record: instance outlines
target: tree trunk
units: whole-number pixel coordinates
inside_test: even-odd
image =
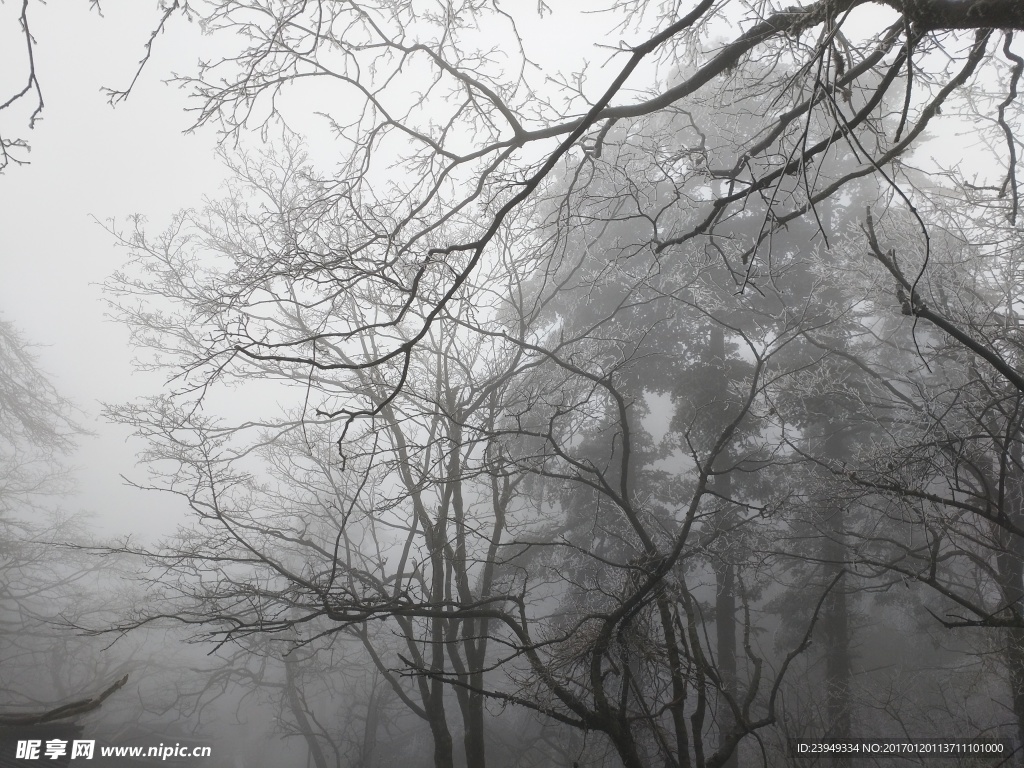
[[[845,577],[841,577],[830,592],[823,607],[822,625],[825,659],[826,739],[849,740],[851,727],[851,694],[852,662],[850,654],[850,637],[849,614]],[[845,511],[841,504],[822,499],[824,545],[822,551],[826,583],[830,583],[845,569],[846,549],[844,540],[845,522]],[[828,459],[841,460],[846,457],[847,441],[843,433],[835,426],[825,426],[830,430],[825,439],[824,452]],[[849,756],[836,756],[832,761],[834,768],[846,768],[850,763]]]
[[[715,565],[716,585],[716,608],[717,668],[721,683],[721,693],[716,711],[719,728],[719,750],[724,748],[736,726],[735,719],[731,706],[724,696],[736,701],[737,663],[735,577],[732,563],[720,559]],[[728,759],[722,764],[724,768],[734,768],[738,763],[738,756],[735,749]],[[723,487],[732,483],[720,483],[718,487],[726,492]]]
[[[310,722],[303,702],[300,695],[295,677],[295,667],[297,660],[291,655],[286,655],[283,659],[285,670],[285,684],[289,706],[296,721],[297,725],[307,744],[310,756],[316,768],[329,768],[326,757]]]
[[[1017,729],[1017,740],[1018,748],[1024,744],[1024,630],[1016,628],[1006,630],[1006,642],[1004,657],[1008,672],[1008,679]]]
[[[431,630],[432,642],[431,654],[433,658],[431,669],[435,676],[428,682],[428,694],[424,700],[424,707],[434,742],[434,768],[454,768],[453,753],[453,742],[447,721],[444,703],[445,684],[438,678],[444,672],[444,647],[440,618],[433,618]],[[437,594],[438,588],[434,587],[435,601],[440,602]],[[435,573],[436,583],[440,583],[439,575]]]
[[[621,722],[605,731],[615,747],[624,768],[651,768],[641,758],[631,729],[628,723]]]
[[[670,673],[672,699],[668,707],[672,720],[675,738],[676,762],[682,768],[690,768],[689,745],[685,714],[687,694],[687,683],[684,677],[675,627],[673,611],[663,589],[659,593],[657,603],[666,646],[666,654]]]
[[[486,764],[484,731],[483,700],[479,694],[467,692],[465,705],[463,708],[464,744],[467,766],[483,768]]]
[[[447,723],[443,701],[443,691],[438,683],[437,689],[431,696],[425,707],[428,714],[428,724],[430,728],[434,745],[434,768],[454,768],[453,751],[453,741]]]
[[[379,688],[376,681],[371,689],[364,726],[359,768],[373,768],[377,749],[377,741],[380,724],[382,708],[384,704],[384,684]]]
[[[996,530],[996,537],[1001,547],[997,557],[997,570],[1007,618],[1021,619],[1024,615],[1024,539],[1004,529]],[[1005,630],[1004,659],[1016,723],[1018,748],[1024,746],[1024,629],[1012,628]],[[1010,459],[1004,462],[1005,489],[1002,501],[1003,512],[1014,526],[1024,525],[1024,476],[1021,469],[1022,451],[1021,443],[1014,441],[1009,447]]]
[[[716,713],[719,729],[718,750],[726,748],[736,726],[734,714],[726,696],[736,702],[737,680],[737,642],[735,576],[728,545],[734,515],[729,505],[721,503],[714,520],[720,555],[715,561],[714,568],[716,580],[716,642],[717,668],[721,683],[721,688]],[[711,328],[709,350],[711,359],[717,370],[718,383],[716,397],[727,397],[729,384],[726,360],[724,329],[717,325]],[[715,476],[714,491],[724,500],[732,497],[732,476],[726,471]],[[727,470],[730,464],[729,452],[724,450],[712,467],[717,471]],[[735,750],[722,764],[724,768],[737,768],[739,750]],[[715,425],[717,429],[724,428],[730,410],[724,401],[719,409],[722,423]]]
[[[847,595],[844,575],[835,583],[824,604],[821,622],[825,659],[825,673],[826,721],[825,738],[846,741],[850,739],[851,723],[851,689],[852,667],[850,653],[850,633]],[[843,543],[837,538],[828,538],[825,543],[822,554],[825,564],[826,583],[830,583],[843,568]],[[829,521],[830,527],[835,525],[835,530],[829,532],[837,536],[844,517],[842,509],[834,509]],[[834,768],[848,768],[851,764],[849,756],[838,755],[831,758],[830,764]]]

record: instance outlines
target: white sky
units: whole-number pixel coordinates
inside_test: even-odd
[[[126,261],[127,254],[95,220],[124,222],[130,214],[145,213],[151,234],[160,230],[178,209],[201,206],[204,195],[215,196],[223,178],[213,130],[182,136],[190,124],[185,93],[160,81],[174,72],[191,73],[204,50],[219,42],[200,35],[196,26],[175,15],[153,46],[153,55],[129,100],[111,109],[101,87],[124,88],[130,81],[158,15],[155,2],[103,1],[103,17],[90,10],[87,0],[30,5],[37,71],[46,98],[43,118],[31,133],[5,115],[5,132],[24,136],[31,142],[30,166],[10,167],[0,178],[0,315],[15,322],[27,339],[38,345],[37,356],[57,387],[86,411],[85,425],[96,433],[73,459],[81,493],[67,508],[94,512],[99,536],[170,534],[186,514],[177,499],[127,488],[120,474],[144,482],[145,472],[134,464],[141,444],[129,441],[129,430],[107,424],[100,415],[101,402],[123,402],[159,392],[161,376],[133,371],[127,329],[107,318],[100,284]],[[555,65],[588,50],[598,28],[606,28],[609,20],[600,14],[581,16],[576,9],[590,5],[552,3],[556,10],[530,31],[528,54],[550,74]],[[12,33],[22,3],[0,3],[0,86],[5,94],[26,75],[23,41]],[[310,150],[321,159],[331,150],[325,122],[309,124]],[[601,72],[611,53],[605,49],[589,70],[595,96],[616,66]],[[311,112],[321,105],[301,104]]]
[[[90,217],[123,219],[134,212],[153,213],[152,226],[160,226],[176,209],[200,204],[204,192],[215,192],[221,176],[212,133],[185,137],[184,94],[161,83],[158,76],[186,68],[196,61],[197,30],[178,20],[169,34],[158,41],[151,68],[143,75],[132,98],[112,110],[99,89],[104,85],[122,87],[129,82],[154,18],[154,3],[104,3],[105,18],[89,11],[86,1],[31,5],[38,73],[46,102],[44,117],[32,132],[22,132],[32,144],[31,165],[9,168],[0,178],[0,315],[15,322],[28,339],[44,346],[35,352],[58,388],[87,412],[86,425],[100,434],[85,441],[74,462],[83,496],[67,505],[96,512],[102,535],[172,530],[166,510],[170,500],[125,488],[118,474],[133,474],[137,446],[126,445],[127,431],[102,423],[99,401],[118,402],[154,391],[160,379],[132,373],[127,345],[127,330],[106,318],[100,283],[124,262],[127,253]],[[22,48],[11,50],[6,37],[0,41],[0,71],[24,73]],[[20,2],[0,5],[0,23],[9,30]],[[23,126],[5,123],[8,133]]]
[[[129,440],[129,430],[106,423],[100,415],[101,401],[119,403],[160,392],[162,377],[133,372],[126,328],[107,318],[100,284],[124,263],[127,254],[94,219],[124,221],[134,212],[148,215],[151,232],[158,231],[178,209],[202,205],[204,195],[216,196],[223,174],[212,129],[182,136],[190,122],[184,93],[159,82],[173,72],[191,72],[204,47],[215,43],[181,18],[171,19],[168,32],[155,42],[154,55],[130,99],[112,110],[100,90],[102,86],[124,87],[130,80],[157,16],[155,0],[104,0],[104,17],[89,11],[87,0],[58,0],[31,4],[38,72],[46,101],[45,115],[34,131],[24,133],[33,146],[29,167],[10,167],[0,178],[0,316],[15,322],[28,340],[41,345],[36,354],[58,388],[86,411],[85,424],[96,433],[73,459],[81,492],[67,507],[95,512],[96,534],[102,537],[130,535],[144,539],[168,534],[188,517],[182,502],[169,496],[137,491],[126,486],[119,475],[145,481],[145,471],[134,463],[142,444]],[[561,62],[568,72],[576,68],[568,62],[591,44],[594,29],[606,26],[608,20],[594,17],[589,29],[565,7],[586,7],[587,0],[551,2],[556,12],[533,31],[529,54],[547,68]],[[23,48],[7,34],[22,3],[0,1],[0,94],[9,93],[10,76],[24,77]],[[619,63],[600,73],[608,51],[594,59],[590,92],[596,96]],[[315,155],[331,151],[321,122],[310,129]],[[22,127],[4,118],[8,135]],[[509,0],[531,6],[533,0]]]
[[[99,89],[104,85],[123,87],[129,82],[157,17],[156,2],[106,0],[103,17],[89,11],[87,0],[31,4],[38,72],[46,101],[45,117],[27,137],[32,142],[31,166],[9,168],[0,179],[0,314],[16,322],[28,339],[47,346],[37,350],[43,366],[59,388],[88,412],[88,426],[100,434],[85,442],[76,462],[82,493],[77,505],[96,512],[101,534],[170,532],[176,519],[170,499],[125,488],[119,474],[144,479],[134,462],[139,445],[126,444],[127,430],[106,425],[99,416],[99,401],[122,402],[159,391],[162,378],[132,372],[125,328],[107,319],[100,285],[128,256],[93,218],[124,220],[136,211],[148,215],[150,232],[160,229],[177,209],[202,205],[203,195],[216,195],[223,174],[212,129],[182,136],[189,123],[185,93],[159,82],[173,72],[192,72],[201,53],[220,41],[201,36],[195,26],[176,16],[154,46],[154,55],[130,99],[113,110]],[[549,71],[560,63],[566,72],[577,69],[579,57],[594,56],[589,92],[596,97],[622,60],[601,72],[610,51],[592,49],[596,30],[608,27],[607,16],[580,16],[576,8],[590,6],[576,2],[550,3],[556,11],[525,32],[528,55]],[[0,3],[0,92],[8,93],[12,76],[25,76],[22,42],[9,36],[21,3]],[[323,122],[310,125],[311,148],[318,157],[331,150]],[[19,127],[5,118],[6,132]],[[300,105],[311,111],[321,106],[313,103]]]

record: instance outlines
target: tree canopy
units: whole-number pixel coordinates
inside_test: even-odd
[[[1024,587],[1017,163],[1023,8],[1007,0],[821,0],[802,4],[621,1],[603,9],[515,7],[484,0],[435,3],[213,2],[160,4],[154,35],[178,12],[223,38],[224,54],[174,79],[192,95],[194,128],[219,130],[232,177],[221,194],[152,235],[142,216],[112,231],[131,258],[106,286],[146,365],[170,372],[168,388],[143,402],[110,406],[108,414],[147,439],[148,486],[178,495],[193,514],[175,538],[148,548],[125,540],[109,550],[141,560],[151,593],[107,632],[173,622],[243,659],[227,676],[275,691],[289,732],[302,736],[319,768],[351,740],[372,755],[383,701],[420,726],[436,768],[500,762],[498,716],[513,707],[530,714],[537,740],[518,754],[524,764],[555,760],[545,732],[598,765],[719,767],[781,759],[789,737],[850,737],[857,729],[938,735],[968,712],[976,734],[1024,735]],[[364,733],[324,727],[317,713],[346,672],[330,659],[360,657],[366,665]],[[925,680],[902,692],[857,653],[861,643]],[[894,627],[910,626],[935,647],[913,649]],[[327,126],[329,151],[307,149],[302,139]],[[923,705],[942,690],[958,692],[943,711]],[[279,685],[252,667],[280,667]],[[270,146],[244,152],[253,132]]]

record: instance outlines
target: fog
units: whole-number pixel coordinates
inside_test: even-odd
[[[1013,3],[808,2],[788,10],[731,2],[582,4],[229,2],[62,5],[29,1],[0,7],[0,765],[61,764],[454,768],[1024,765],[1024,405],[1018,168],[1023,16]]]

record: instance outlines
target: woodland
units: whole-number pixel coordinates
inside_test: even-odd
[[[111,310],[130,331],[138,367],[163,373],[167,385],[145,400],[107,405],[105,416],[145,440],[131,483],[177,498],[189,521],[164,541],[100,540],[50,504],[67,475],[61,457],[83,432],[76,407],[50,385],[26,349],[31,330],[0,324],[0,723],[141,718],[216,742],[217,712],[260,711],[297,766],[468,768],[935,765],[934,756],[795,756],[791,740],[1000,739],[1008,748],[997,757],[947,756],[939,765],[1021,765],[1024,740],[1024,260],[1020,179],[1024,5],[1012,0],[820,0],[789,5],[749,0],[614,0],[595,8],[481,0],[205,0],[155,3],[152,36],[140,41],[144,72],[154,47],[175,45],[167,22],[185,16],[223,44],[224,54],[173,80],[191,96],[193,129],[217,132],[229,183],[154,230],[142,215],[109,225],[127,261],[105,284]],[[45,87],[33,70],[32,0],[22,0],[24,88],[0,95],[3,176],[27,160],[27,125],[4,115],[40,115]],[[536,38],[552,25],[584,53],[577,69],[551,71],[533,59]],[[329,125],[336,154],[327,160],[305,146],[303,119]],[[174,680],[159,701],[134,690],[146,679]],[[66,670],[54,659],[89,659]]]

